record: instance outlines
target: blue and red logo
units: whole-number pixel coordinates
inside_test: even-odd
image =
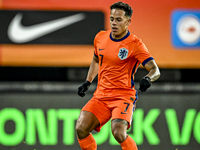
[[[174,10],[171,17],[172,21],[172,31],[171,29],[172,35],[172,43],[174,47],[179,48],[200,48],[200,10],[176,10],[175,12]]]

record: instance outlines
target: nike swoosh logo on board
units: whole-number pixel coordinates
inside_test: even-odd
[[[10,24],[8,28],[8,36],[10,39],[12,41],[16,43],[23,43],[28,42],[43,36],[48,34],[65,27],[80,21],[84,19],[85,17],[86,16],[82,13],[61,18],[38,24],[29,26],[23,26],[21,23],[21,22],[23,15],[20,13],[18,13],[13,19]]]

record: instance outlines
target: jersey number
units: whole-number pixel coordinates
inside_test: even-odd
[[[130,104],[125,102],[124,103],[126,106],[125,110],[123,110],[125,111],[120,113],[122,114],[127,114],[127,110],[128,110]]]
[[[99,56],[101,57],[101,61],[100,66],[102,66],[103,58],[104,55],[100,54]]]
[[[128,109],[130,104],[125,102],[123,103],[127,105],[124,111],[125,112],[127,112]]]

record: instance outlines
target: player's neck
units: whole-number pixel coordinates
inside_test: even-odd
[[[116,35],[112,33],[113,34],[111,34],[113,39],[120,39],[127,35],[128,31],[129,30],[125,30],[125,31],[120,34],[121,35]]]

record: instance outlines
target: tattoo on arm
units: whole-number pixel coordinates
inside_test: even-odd
[[[149,72],[146,76],[150,77],[151,81],[152,82],[158,79],[160,75],[160,73],[159,69],[156,64],[154,60],[152,60],[148,61],[145,65],[145,69],[146,67],[147,71],[149,71]]]
[[[154,63],[152,62],[154,61],[148,61],[147,64],[149,67],[149,68],[154,69],[155,67]]]

